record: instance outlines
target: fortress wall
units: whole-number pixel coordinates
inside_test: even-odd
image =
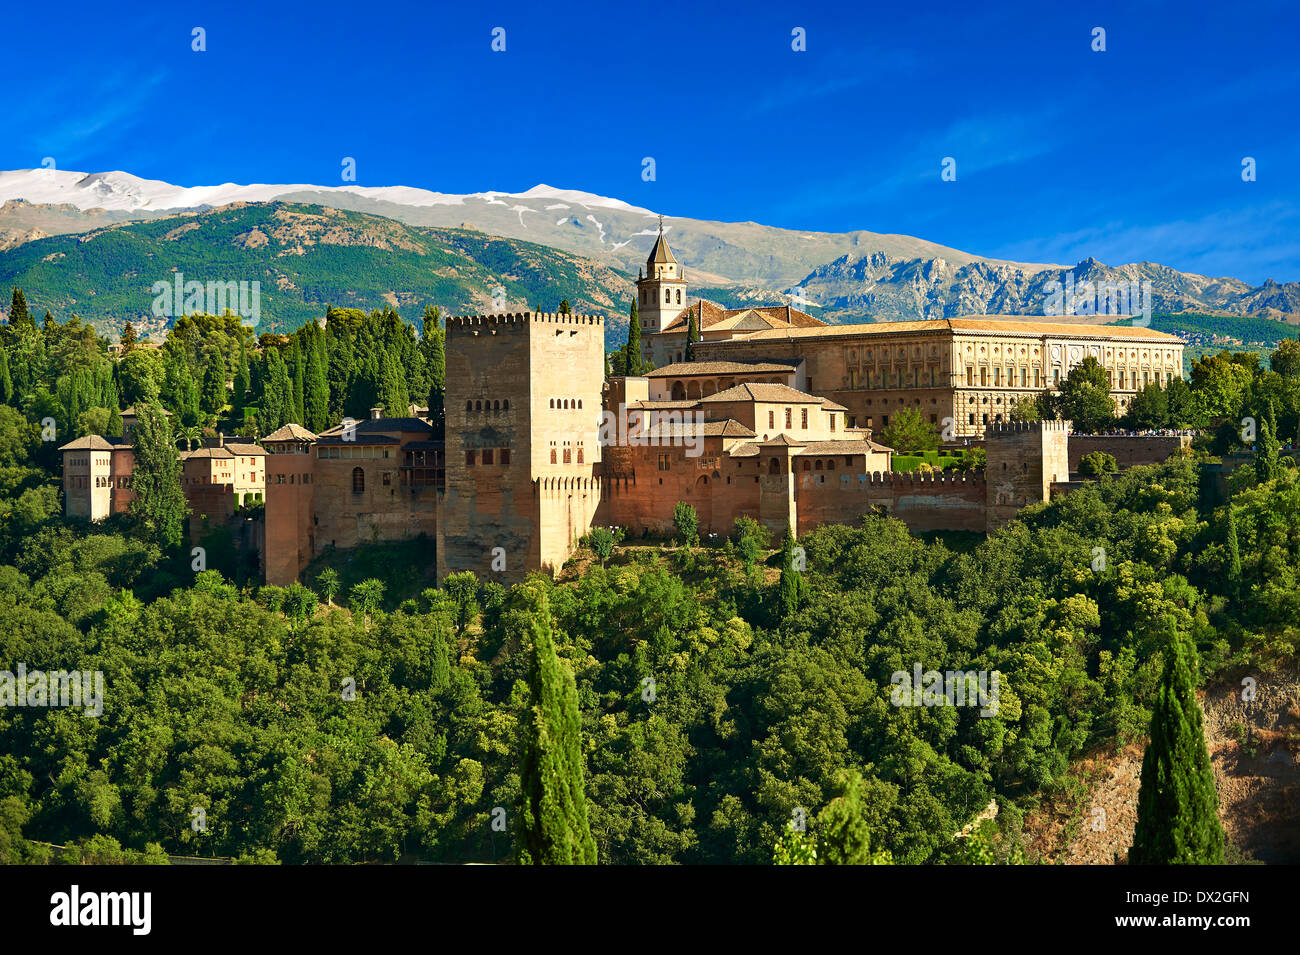
[[[1079,462],[1087,454],[1099,451],[1113,456],[1121,468],[1162,463],[1182,449],[1190,447],[1192,437],[1184,435],[1163,436],[1071,435],[1069,439],[1069,465],[1071,473],[1077,473]]]
[[[800,535],[824,523],[854,524],[866,514],[883,513],[901,520],[913,531],[954,530],[981,531],[985,530],[987,486],[982,477],[956,473],[880,472],[864,474],[823,472],[799,475],[795,488]]]

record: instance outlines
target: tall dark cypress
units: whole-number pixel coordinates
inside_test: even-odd
[[[1197,662],[1196,651],[1189,638],[1178,630],[1172,618],[1166,616],[1164,627],[1166,637],[1164,670],[1152,717],[1149,742],[1144,755],[1133,846],[1128,854],[1130,864],[1160,865],[1179,864],[1210,865],[1224,862],[1224,835],[1217,813],[1218,801],[1213,772],[1202,731],[1202,715],[1195,696]]]
[[[545,592],[535,583],[524,583],[512,592],[508,626],[530,651],[530,707],[522,723],[524,734],[521,773],[522,822],[516,849],[520,864],[596,864],[596,848],[590,831],[584,787],[580,721],[574,676],[569,666],[558,659],[553,642],[551,617]]]
[[[626,352],[625,373],[630,376],[636,376],[643,373],[643,361],[641,351],[641,332],[636,295],[632,299],[629,321],[629,331]]]

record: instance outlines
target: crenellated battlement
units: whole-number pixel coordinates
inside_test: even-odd
[[[843,474],[833,481],[828,474],[801,473],[798,486],[812,488],[821,486],[826,488],[837,487],[842,490],[859,489],[877,489],[885,487],[922,487],[937,489],[960,487],[985,486],[986,480],[983,473],[951,472],[890,472]],[[825,481],[816,480],[824,475]]]
[[[1015,421],[990,423],[986,428],[986,438],[1001,434],[1013,434],[1034,432],[1039,433],[1060,432],[1068,435],[1072,428],[1072,421],[1043,420],[1035,422],[1023,422]]]
[[[589,315],[522,312],[524,313],[497,313],[446,317],[446,327],[469,330],[492,329],[523,329],[536,325],[583,325],[602,328],[606,317],[599,315]]]

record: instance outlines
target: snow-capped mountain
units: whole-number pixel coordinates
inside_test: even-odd
[[[988,312],[1043,314],[1044,289],[1070,271],[1077,281],[1111,282],[1150,281],[1156,308],[1169,311],[1196,310],[1300,319],[1300,284],[1268,282],[1256,289],[1236,279],[1200,276],[1148,262],[1110,267],[1089,259],[1075,266],[990,259],[909,236],[861,231],[834,233],[787,230],[751,222],[727,223],[664,215],[664,228],[694,290],[736,302],[770,301],[777,292],[789,293],[828,320],[894,320]],[[459,195],[403,186],[284,184],[237,184],[185,187],[115,171],[98,173],[38,169],[0,172],[0,251],[53,235],[88,232],[123,222],[140,221],[243,203],[294,202],[377,215],[416,227],[469,228],[495,236],[532,242],[581,255],[600,265],[633,273],[642,265],[658,228],[658,212],[618,199],[543,185],[518,193],[490,191]]]

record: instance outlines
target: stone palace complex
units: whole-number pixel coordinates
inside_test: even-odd
[[[686,279],[661,232],[637,284],[644,356],[658,367],[643,377],[604,379],[605,321],[600,316],[527,313],[451,317],[446,322],[445,436],[437,441],[429,420],[372,410],[366,421],[346,421],[318,435],[291,423],[254,443],[221,438],[182,456],[182,482],[193,512],[210,523],[229,519],[238,503],[266,502],[258,540],[266,582],[286,585],[327,549],[426,536],[434,543],[438,577],[464,570],[516,579],[531,570],[557,571],[593,525],[623,526],[631,536],[668,531],[679,500],[697,509],[701,535],[729,533],[737,516],[751,515],[777,534],[884,512],[916,529],[985,531],[1065,484],[1082,454],[1102,448],[1126,465],[1164,459],[1188,439],[1072,437],[1065,422],[1012,423],[1014,403],[1058,383],[1089,354],[1109,371],[1113,397],[1122,412],[1139,388],[1181,376],[1183,345],[1176,337],[1144,328],[1024,321],[988,316],[894,323],[829,325],[788,306],[732,309],[686,298]],[[66,513],[94,520],[125,510],[132,496],[130,443],[89,435],[62,447]],[[985,441],[987,464],[984,474],[894,472],[890,450],[871,437],[907,406],[961,440]],[[685,361],[692,312],[701,335]]]

